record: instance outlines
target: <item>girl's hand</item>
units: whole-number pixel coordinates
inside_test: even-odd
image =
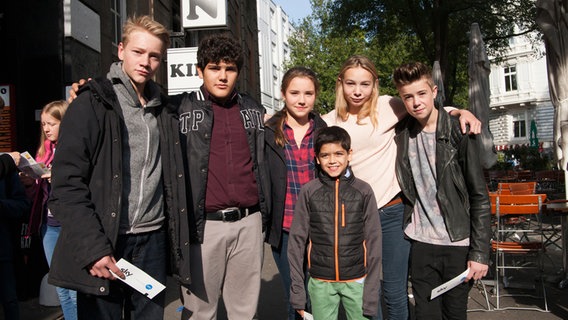
[[[46,173],[41,176],[42,179],[47,179],[48,182],[51,183],[51,170],[50,172]]]

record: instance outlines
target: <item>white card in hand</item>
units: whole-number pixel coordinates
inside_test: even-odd
[[[441,285],[435,288],[431,291],[431,295],[430,300],[432,300],[438,296],[452,289],[463,282],[466,278],[469,272],[469,268],[462,273],[452,279]]]
[[[312,320],[314,319],[312,314],[309,313],[305,311],[304,312],[303,320]]]
[[[125,280],[119,277],[113,273],[116,278],[124,282],[144,295],[151,299],[162,291],[165,287],[165,286],[150,276],[145,272],[124,259],[120,259],[116,264],[125,276]]]

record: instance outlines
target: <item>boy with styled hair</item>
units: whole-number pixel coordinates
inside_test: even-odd
[[[251,98],[238,92],[236,87],[243,60],[243,49],[236,39],[226,34],[214,34],[200,41],[197,54],[197,69],[199,77],[203,79],[203,84],[199,91],[171,97],[173,105],[179,106],[180,129],[186,140],[189,180],[192,207],[189,213],[189,228],[180,228],[180,243],[189,243],[190,259],[181,267],[190,269],[191,278],[181,278],[181,297],[184,304],[182,319],[215,319],[220,295],[222,295],[229,319],[252,319],[256,311],[260,291],[263,250],[262,232],[266,226],[268,180],[266,164],[264,160],[264,108]]]
[[[309,276],[308,288],[314,319],[328,320],[337,319],[339,303],[342,303],[349,319],[365,319],[376,316],[380,307],[377,293],[380,285],[381,261],[381,233],[380,220],[373,191],[369,185],[354,176],[349,166],[352,152],[350,136],[344,129],[335,126],[324,128],[319,131],[314,145],[317,163],[319,167],[319,178],[311,181],[303,186],[296,204],[293,221],[291,226],[288,247],[291,281],[290,304],[303,316],[306,302],[304,263],[304,257],[307,257]]]
[[[437,109],[434,105],[437,89],[433,82],[430,69],[420,62],[403,64],[394,71],[393,80],[410,116],[399,123],[395,140],[398,147],[396,168],[398,180],[404,196],[405,210],[404,218],[405,234],[412,240],[410,273],[416,305],[416,319],[466,319],[468,293],[471,287],[470,279],[478,280],[486,275],[488,268],[490,236],[490,205],[482,170],[477,153],[476,136],[462,135],[458,120],[450,116],[443,108]],[[470,269],[463,283],[434,299],[430,299],[431,290],[462,273],[465,269]]]
[[[89,319],[163,319],[165,296],[164,292],[151,299],[116,280],[113,274],[125,278],[115,262],[124,258],[163,284],[166,284],[167,247],[167,231],[178,229],[174,226],[166,227],[166,217],[175,217],[180,212],[186,212],[184,163],[179,141],[178,114],[163,107],[165,100],[158,85],[151,80],[158,69],[169,43],[168,30],[163,26],[146,15],[127,20],[123,30],[123,40],[118,47],[119,62],[112,64],[106,77],[90,81],[74,100],[61,124],[61,133],[53,163],[52,186],[49,208],[61,223],[62,229],[53,256],[49,280],[54,285],[77,290],[78,319]]]

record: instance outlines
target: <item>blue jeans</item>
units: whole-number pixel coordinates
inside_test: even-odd
[[[409,316],[408,305],[408,268],[411,243],[404,235],[403,226],[404,205],[402,203],[379,209],[382,231],[382,252],[383,274],[382,289],[388,312],[388,319],[393,320],[408,320]],[[379,308],[379,314],[377,319],[383,319],[381,308]]]
[[[165,290],[152,299],[148,298],[120,281],[110,281],[109,296],[96,296],[78,292],[78,313],[80,319],[99,320],[159,320],[164,318]],[[167,280],[166,265],[166,259],[169,257],[166,244],[166,231],[161,230],[139,234],[119,235],[114,254],[116,260],[123,258],[143,270],[165,286]]]
[[[282,280],[283,287],[286,301],[286,305],[288,312],[288,320],[302,319],[301,317],[296,311],[290,304],[290,291],[291,281],[289,264],[287,252],[289,233],[287,232],[282,232],[281,244],[280,248],[276,248],[272,247],[272,252],[275,263],[279,271],[280,276]],[[306,273],[306,284],[308,280]],[[308,292],[306,289],[306,293]]]
[[[76,291],[64,288],[56,287],[56,289],[65,320],[77,320],[77,304]],[[43,225],[41,230],[44,250],[45,256],[47,260],[49,266],[50,266],[53,253],[56,243],[60,233],[61,227],[57,227],[45,225]]]

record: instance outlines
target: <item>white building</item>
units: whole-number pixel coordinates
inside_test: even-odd
[[[280,86],[282,78],[286,70],[283,69],[283,65],[290,55],[290,51],[288,40],[295,30],[291,24],[288,16],[279,5],[277,5],[271,0],[257,0],[259,56],[260,88],[261,92],[261,103],[267,110],[267,114],[272,114],[281,109],[281,99]]]
[[[489,125],[497,150],[503,150],[518,145],[529,145],[529,139],[533,120],[536,124],[540,150],[551,151],[553,138],[553,125],[554,109],[549,95],[547,74],[546,57],[533,48],[532,44],[524,37],[520,36],[511,39],[509,51],[503,59],[498,61],[492,58],[491,64],[490,85],[491,94],[490,103],[491,108]],[[539,51],[544,52],[544,45],[542,45]]]

